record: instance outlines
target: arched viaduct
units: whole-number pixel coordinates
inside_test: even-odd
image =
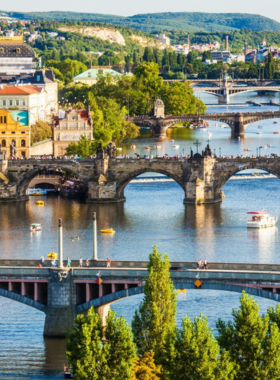
[[[90,307],[94,307],[101,317],[105,320],[110,304],[124,298],[143,293],[143,285],[148,275],[147,262],[113,262],[111,268],[105,268],[105,261],[93,261],[93,266],[89,268],[38,268],[36,260],[31,267],[31,261],[17,260],[1,260],[0,269],[0,296],[9,298],[36,309],[46,314],[44,332],[45,336],[64,336],[68,328],[72,326],[73,319],[77,314],[86,312]],[[206,289],[239,292],[245,291],[252,295],[266,298],[276,301],[280,300],[280,265],[259,264],[215,263],[209,264],[209,270],[195,270],[196,263],[184,262],[186,263],[172,263],[172,265],[182,265],[189,269],[185,271],[171,271],[170,273],[176,289]],[[199,276],[201,285],[194,283]]]
[[[0,181],[0,202],[28,200],[26,192],[30,182],[39,172],[49,169],[60,170],[70,172],[82,181],[87,188],[86,201],[93,203],[105,203],[125,201],[124,190],[126,185],[137,176],[146,172],[154,172],[161,173],[173,179],[177,182],[184,192],[184,203],[200,204],[221,202],[224,197],[222,188],[229,178],[238,172],[247,169],[265,170],[280,178],[280,158],[266,158],[262,157],[256,158],[217,158],[200,157],[187,159],[172,159],[157,158],[151,159],[139,158],[121,159],[117,158],[66,160],[62,159],[46,160],[9,160],[0,162],[0,169],[9,181]]]
[[[195,124],[199,123],[203,123],[205,121],[216,121],[225,123],[229,125],[231,129],[231,133],[233,137],[244,136],[245,134],[245,130],[248,125],[258,121],[265,120],[280,118],[280,112],[279,111],[275,112],[261,112],[239,113],[211,113],[198,115],[194,115],[190,114],[188,115],[168,116],[163,119],[158,119],[150,117],[130,117],[128,120],[140,126],[147,125],[149,126],[156,136],[165,136],[167,129],[173,126],[178,123],[186,122],[190,122]]]

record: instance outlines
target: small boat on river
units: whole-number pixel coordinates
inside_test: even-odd
[[[41,224],[37,223],[32,223],[34,224],[30,224],[30,232],[34,232],[41,231],[42,229],[42,228]]]
[[[44,201],[36,201],[36,203],[35,201],[36,205],[44,206],[42,205],[44,205]]]
[[[280,134],[278,133],[280,132],[277,131],[273,132],[273,134]]]
[[[131,145],[131,149],[136,149],[136,145]]]
[[[275,225],[278,219],[277,217],[273,217],[268,214],[267,214],[265,210],[261,210],[263,211],[259,211],[247,212],[247,214],[252,215],[251,219],[247,221],[247,227],[250,228],[263,228],[276,226]]]
[[[103,229],[100,231],[102,235],[103,234],[114,234],[115,232],[116,231],[111,228],[107,228],[109,229]]]
[[[70,379],[74,378],[72,376],[70,367],[67,367],[65,364],[64,366],[64,378]]]
[[[45,189],[38,188],[34,188],[32,189],[27,189],[27,195],[36,196],[48,195],[47,194],[47,190]]]

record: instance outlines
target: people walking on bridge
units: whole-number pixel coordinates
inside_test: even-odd
[[[79,262],[79,267],[83,267],[83,261],[82,257],[80,257]]]
[[[202,261],[200,258],[197,262],[197,269],[201,269],[202,265]]]
[[[86,267],[89,267],[90,264],[89,259],[88,257],[86,260]]]
[[[108,256],[107,259],[107,267],[110,267],[110,260]]]
[[[208,269],[208,264],[206,259],[204,259],[203,263],[203,267],[204,269]]]
[[[40,261],[41,266],[43,267],[44,265],[44,258],[45,257],[41,256]]]
[[[67,257],[66,263],[66,267],[70,267],[71,265],[71,261],[69,257]]]

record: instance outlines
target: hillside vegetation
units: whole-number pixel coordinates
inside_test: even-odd
[[[254,14],[232,13],[223,13],[179,12],[154,13],[148,14],[141,14],[128,17],[90,13],[51,11],[53,12],[28,12],[24,13],[14,12],[4,12],[10,16],[21,19],[32,20],[36,19],[55,20],[89,21],[107,23],[135,28],[144,31],[167,30],[204,31],[226,31],[236,29],[241,29],[246,28],[252,30],[263,30],[280,32],[280,23],[263,16]]]

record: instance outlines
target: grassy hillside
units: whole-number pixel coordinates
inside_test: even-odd
[[[26,13],[10,12],[6,12],[9,16],[21,19],[38,19],[42,18],[46,20],[64,20],[89,21],[106,23],[131,27],[145,31],[168,30],[201,31],[223,31],[246,28],[251,30],[270,31],[280,32],[280,23],[266,17],[260,15],[236,13],[208,13],[174,12],[146,14],[142,14],[126,17],[111,15],[69,12],[51,11],[53,12],[30,12]]]

